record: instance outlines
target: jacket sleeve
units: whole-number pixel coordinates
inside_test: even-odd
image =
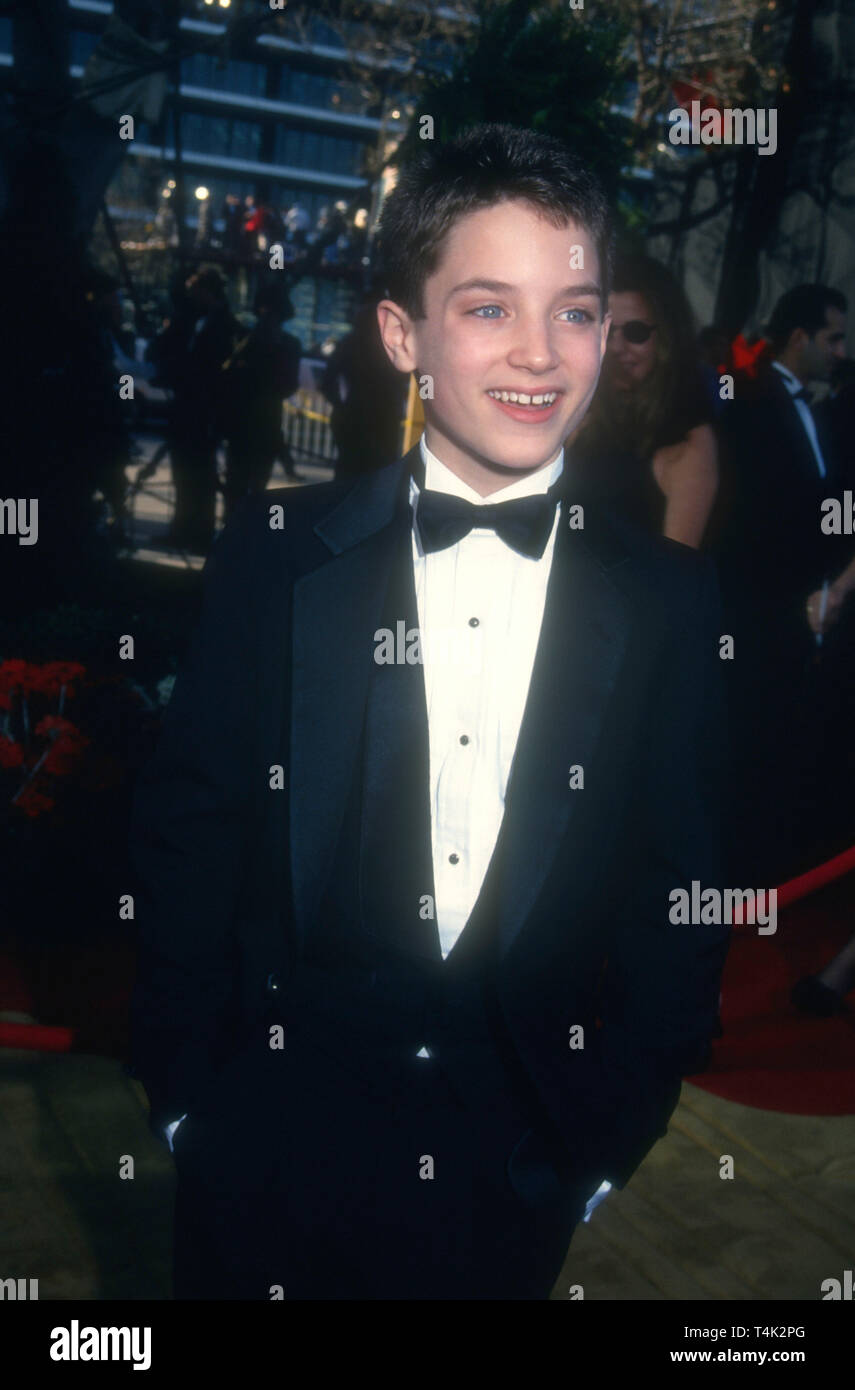
[[[666,643],[649,713],[642,725],[645,735],[635,813],[628,830],[633,844],[619,921],[615,925],[601,987],[597,1027],[582,1049],[566,1052],[563,1067],[567,1114],[576,1116],[573,1145],[583,1171],[622,1188],[666,1128],[679,1097],[682,1077],[703,1070],[709,1059],[712,1037],[719,1033],[720,977],[729,945],[730,928],[721,922],[680,924],[672,920],[673,890],[684,889],[691,896],[692,882],[722,891],[721,820],[728,749],[719,640],[721,634],[717,579],[712,564],[706,560],[700,569],[698,600],[688,605],[689,621]]]
[[[131,812],[130,845],[138,939],[138,965],[131,1011],[132,1069],[149,1094],[152,1132],[162,1136],[164,1123],[194,1109],[194,1099],[229,1051],[234,973],[232,959],[235,910],[246,866],[250,800],[256,790],[254,780],[265,775],[254,746],[253,689],[258,658],[253,573],[253,539],[259,518],[253,505],[245,503],[215,542],[204,569],[201,615],[176,680],[154,759],[138,778]]]

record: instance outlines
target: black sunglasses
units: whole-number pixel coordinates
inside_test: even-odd
[[[609,337],[618,332],[622,332],[627,342],[631,344],[638,345],[646,343],[655,330],[655,326],[639,320],[632,320],[622,325],[611,324],[609,330]]]

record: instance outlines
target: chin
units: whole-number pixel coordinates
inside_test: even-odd
[[[492,457],[488,454],[484,455],[490,466],[497,470],[513,472],[518,474],[532,472],[544,466],[546,462],[553,460],[561,447],[560,440],[555,446],[532,459],[522,459],[518,456],[512,456],[505,460]]]

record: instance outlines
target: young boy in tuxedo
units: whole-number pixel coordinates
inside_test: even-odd
[[[271,491],[246,503],[218,540],[207,565],[203,614],[173,694],[156,760],[137,788],[133,835],[141,951],[134,1005],[136,1066],[150,1096],[152,1130],[171,1139],[177,1168],[174,1287],[177,1298],[547,1299],[560,1272],[575,1225],[610,1186],[622,1187],[666,1127],[684,1076],[703,1067],[715,1028],[727,928],[669,920],[672,890],[717,884],[721,746],[717,607],[710,565],[696,553],[585,507],[561,445],[590,405],[606,344],[610,230],[605,198],[590,172],[557,140],[494,124],[418,153],[385,202],[381,231],[386,294],[377,307],[378,330],[392,364],[418,379],[426,416],[424,438],[399,462],[353,482]]]

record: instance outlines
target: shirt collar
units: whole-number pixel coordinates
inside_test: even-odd
[[[792,395],[800,392],[804,389],[802,384],[799,380],[790,370],[777,360],[773,360],[771,364],[783,378],[784,383]]]
[[[419,442],[421,455],[425,470],[425,487],[429,490],[454,495],[477,505],[492,504],[545,493],[562,474],[564,465],[564,451],[563,446],[552,463],[485,497],[481,496],[447,467],[428,447],[423,432]],[[418,496],[419,489],[415,479],[410,480],[410,501]]]

